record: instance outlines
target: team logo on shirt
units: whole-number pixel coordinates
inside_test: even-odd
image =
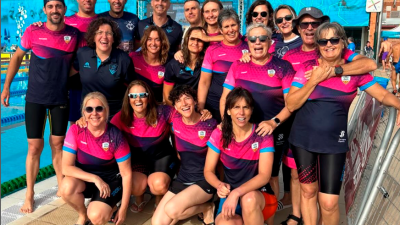
[[[173,31],[173,27],[169,26],[166,28],[166,30],[169,34],[170,33]]]
[[[344,143],[346,140],[346,135],[344,130],[342,130],[339,135],[338,143],[339,142],[340,143]]]
[[[109,143],[107,142],[103,142],[102,145],[102,147],[104,151],[108,151],[109,149]]]
[[[116,72],[118,68],[118,65],[116,64],[110,64],[109,66],[109,70],[112,75],[114,75]]]
[[[206,133],[206,131],[198,131],[198,135],[201,140],[205,137]]]
[[[133,21],[124,22],[126,23],[126,28],[132,31],[135,27],[133,23],[131,22]]]
[[[252,144],[251,147],[254,153],[255,152],[257,151],[259,147],[259,144],[260,143],[256,142]]]
[[[248,53],[248,50],[246,49],[242,49],[242,54],[244,54]]]
[[[83,67],[86,68],[91,68],[89,62],[86,62]]]
[[[64,36],[64,40],[67,45],[71,40],[71,36]]]
[[[350,76],[342,76],[341,78],[342,82],[346,85],[350,82],[351,78]]]
[[[161,79],[164,77],[164,72],[160,71],[158,71],[158,78]]]
[[[275,74],[275,70],[273,69],[269,69],[268,71],[268,75],[271,77],[273,77]]]

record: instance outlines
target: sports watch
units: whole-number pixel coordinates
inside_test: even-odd
[[[280,125],[281,122],[279,118],[274,117],[270,120],[272,120],[278,125],[276,126]]]
[[[336,76],[342,76],[343,72],[343,69],[340,65],[336,65],[335,68],[334,73],[335,71]]]

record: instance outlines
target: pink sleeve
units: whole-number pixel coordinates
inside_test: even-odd
[[[119,163],[125,161],[130,158],[131,154],[130,149],[128,143],[122,134],[122,132],[120,137],[121,137],[119,145],[115,151],[114,154],[114,156],[118,164]]]
[[[283,77],[282,80],[282,84],[283,94],[287,94],[289,91],[290,87],[292,84],[293,79],[295,76],[296,72],[289,63],[288,65],[289,65],[286,71],[286,73]]]
[[[372,86],[372,85],[376,83],[376,82],[373,78],[373,76],[368,73],[368,74],[363,75],[359,76],[357,76],[358,80],[358,84],[357,84],[361,91],[363,91],[367,89]]]
[[[296,73],[294,77],[291,85],[299,88],[302,88],[307,81],[307,79],[305,77],[305,68],[303,67],[299,69]]]
[[[274,142],[273,135],[267,135],[265,136],[264,136],[260,145],[260,153],[269,152],[275,152],[274,146]]]
[[[225,80],[223,86],[224,87],[230,90],[233,90],[235,87],[235,71],[238,69],[236,69],[239,62],[240,61],[235,61],[231,66],[229,70]]]
[[[208,147],[210,148],[217,153],[220,153],[222,149],[222,134],[221,130],[218,129],[220,128],[216,128],[212,133],[207,143]]]
[[[112,124],[118,128],[118,129],[122,131],[123,129],[124,124],[122,123],[121,118],[121,111],[118,112],[118,113],[113,116],[110,122]]]
[[[77,140],[78,129],[77,125],[73,124],[69,129],[65,138],[63,147],[63,151],[69,152],[73,154],[76,154],[78,148],[77,145]]]
[[[213,48],[208,48],[206,51],[203,61],[202,67],[201,70],[203,72],[212,73],[213,68],[212,51],[213,50],[215,49]]]
[[[346,48],[344,50],[344,59],[349,62],[353,61],[354,57],[358,55],[358,53],[356,53]]]
[[[24,51],[26,52],[32,49],[31,38],[32,25],[28,27],[27,27],[23,35],[19,44],[19,48]]]

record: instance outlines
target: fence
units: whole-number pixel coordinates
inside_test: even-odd
[[[360,183],[355,194],[354,200],[347,212],[348,225],[379,224],[400,224],[400,150],[399,146],[400,140],[400,130],[395,134],[390,145],[389,142],[392,135],[397,113],[395,109],[385,107],[374,137],[372,149],[366,164],[365,169],[361,176]],[[364,106],[365,98],[365,93],[362,93],[349,122],[349,136],[352,136],[356,131],[356,120],[361,111]]]

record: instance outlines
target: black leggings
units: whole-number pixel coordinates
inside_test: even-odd
[[[339,195],[342,183],[344,172],[345,167],[346,153],[332,154],[327,154],[311,152],[296,146],[292,145],[291,146],[297,167],[299,178],[300,183],[307,184],[313,183],[317,181],[319,182],[319,191],[323,193],[330,194]]]

